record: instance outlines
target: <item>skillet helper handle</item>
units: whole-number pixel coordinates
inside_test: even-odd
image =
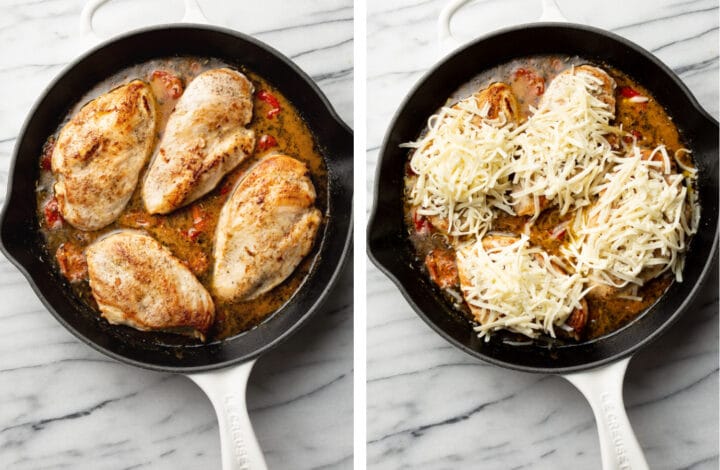
[[[262,451],[258,443],[248,415],[246,401],[246,392],[248,379],[255,362],[254,360],[241,365],[215,371],[191,374],[187,374],[208,396],[217,414],[221,443],[222,465],[223,470],[266,470],[267,468]]]
[[[88,0],[82,9],[80,18],[81,24],[81,31],[88,39],[91,45],[99,43],[103,39],[94,29],[92,23],[92,19],[95,13],[101,6],[110,0]],[[196,0],[184,0],[184,16],[180,21],[184,23],[209,24],[209,21],[200,8]]]
[[[590,404],[596,419],[600,444],[603,470],[647,470],[648,466],[641,448],[634,434],[626,413],[622,392],[624,377],[629,360],[628,358],[603,367],[584,372],[562,375],[583,394]]]
[[[441,10],[438,21],[438,33],[440,52],[442,56],[449,53],[463,44],[463,42],[452,35],[450,26],[451,20],[455,13],[464,5],[471,0],[449,0],[445,7]],[[568,19],[563,15],[558,6],[556,0],[542,0],[542,12],[539,21],[544,22],[568,22]]]

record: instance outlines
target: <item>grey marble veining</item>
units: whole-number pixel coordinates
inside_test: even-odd
[[[220,468],[219,439],[215,415],[209,401],[195,385],[184,377],[146,371],[117,363],[92,350],[63,329],[41,305],[21,275],[4,257],[0,257],[0,452],[1,469],[153,469]],[[250,379],[249,398],[250,414],[270,468],[317,469],[343,469],[352,467],[352,265],[347,265],[334,293],[315,318],[292,338],[259,360]],[[251,34],[287,55],[314,78],[344,120],[352,125],[352,1],[340,0],[290,2],[267,0],[258,3],[200,0],[200,4],[212,23]],[[5,197],[10,154],[26,114],[47,83],[91,42],[79,33],[79,15],[84,0],[1,0],[0,11],[0,199]],[[94,25],[101,35],[108,37],[140,26],[176,21],[182,16],[182,0],[114,0],[97,12]]]
[[[592,412],[580,393],[561,378],[509,371],[481,363],[457,350],[427,327],[413,312],[393,284],[370,263],[368,267],[368,469],[446,469],[469,468],[496,469],[600,469],[599,445]],[[664,337],[638,353],[630,363],[624,391],[631,421],[652,469],[718,469],[718,279],[715,273],[687,314]],[[559,0],[563,13],[572,21],[609,29],[647,48],[676,71],[711,115],[718,117],[718,1],[609,1],[599,2]],[[384,2],[368,0],[368,104],[367,189],[371,203],[378,150],[390,119],[407,92],[439,58],[435,23],[445,0]],[[452,20],[454,34],[467,40],[507,26],[534,21],[540,16],[540,0],[493,0],[472,2]]]

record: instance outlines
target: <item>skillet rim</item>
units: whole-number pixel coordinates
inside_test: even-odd
[[[302,327],[316,312],[332,291],[347,263],[347,256],[352,243],[354,219],[352,175],[349,179],[347,230],[342,241],[342,248],[337,257],[336,265],[332,266],[318,254],[312,270],[327,269],[332,271],[326,284],[317,295],[310,299],[304,313],[300,314],[297,319],[269,341],[263,340],[261,345],[245,355],[235,355],[228,359],[217,359],[207,364],[191,366],[166,365],[139,360],[108,349],[89,338],[72,326],[43,294],[35,279],[24,264],[13,255],[12,250],[20,248],[10,246],[4,236],[8,225],[7,217],[16,181],[22,177],[17,168],[20,144],[26,136],[29,127],[40,107],[60,81],[70,72],[78,67],[80,63],[115,43],[145,34],[173,30],[188,30],[221,34],[247,43],[278,59],[309,87],[322,106],[324,112],[337,127],[338,140],[353,139],[353,131],[338,114],[328,99],[313,79],[286,56],[271,46],[251,36],[235,30],[220,26],[192,23],[169,23],[137,28],[104,40],[77,55],[52,78],[35,100],[27,114],[19,131],[14,145],[9,168],[6,195],[0,215],[0,250],[24,277],[47,311],[68,331],[79,340],[104,355],[123,363],[149,370],[173,373],[192,373],[216,370],[257,359],[261,355],[277,346]],[[296,300],[295,296],[307,287],[304,280],[298,289],[279,310],[283,310]],[[324,243],[329,222],[327,222],[322,236],[315,242],[318,247]],[[190,346],[204,348],[224,342],[223,341]],[[255,328],[227,339],[239,338]],[[347,144],[352,161],[352,143]],[[335,213],[328,215],[328,220],[336,219]],[[49,267],[47,259],[42,261],[45,266]],[[139,349],[134,345],[129,345],[131,349]],[[340,144],[327,147],[344,147]],[[336,159],[340,162],[348,157]],[[270,319],[274,313],[261,323]]]
[[[704,285],[717,254],[719,240],[720,220],[716,220],[712,244],[703,267],[691,289],[677,308],[663,323],[623,350],[609,354],[601,359],[563,367],[547,367],[519,364],[487,355],[457,340],[431,319],[420,307],[395,273],[398,263],[384,265],[377,256],[373,235],[378,223],[382,168],[390,140],[405,109],[425,83],[435,74],[458,56],[486,41],[497,36],[522,30],[535,29],[540,33],[545,29],[575,31],[597,35],[613,41],[641,55],[663,71],[663,79],[669,80],[682,91],[685,100],[700,118],[704,120],[718,132],[718,121],[702,107],[684,82],[666,65],[651,53],[637,44],[612,32],[591,26],[581,24],[564,22],[531,22],[495,30],[464,43],[436,62],[418,79],[406,94],[390,121],[379,149],[373,188],[373,206],[370,212],[366,237],[367,255],[376,267],[391,280],[415,313],[433,330],[450,344],[473,357],[496,366],[523,372],[558,375],[588,370],[617,361],[630,356],[665,333],[688,308]],[[592,340],[597,343],[630,327],[645,315],[641,314],[627,324],[608,335]]]

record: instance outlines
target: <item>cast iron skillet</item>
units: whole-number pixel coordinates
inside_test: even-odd
[[[579,371],[610,362],[628,355],[664,331],[689,303],[701,279],[705,277],[717,243],[718,217],[718,123],[701,108],[685,86],[672,71],[643,49],[616,35],[586,26],[553,24],[533,24],[504,30],[477,40],[448,56],[426,74],[409,94],[394,117],[380,151],[375,190],[375,203],[369,223],[368,236],[369,254],[377,266],[394,281],[415,310],[430,326],[456,346],[476,357],[501,366],[532,372],[551,373]],[[699,171],[698,186],[702,211],[700,227],[687,254],[683,283],[674,283],[661,300],[644,315],[621,330],[597,340],[550,349],[536,346],[512,346],[499,342],[479,340],[466,321],[457,315],[440,293],[419,271],[403,220],[403,175],[408,153],[400,144],[415,139],[426,124],[427,117],[434,113],[457,88],[482,71],[515,59],[538,54],[576,55],[595,63],[612,65],[638,80],[665,106],[691,149]]]
[[[253,38],[227,29],[196,25],[173,25],[140,30],[120,36],[87,52],[64,70],[49,86],[37,102],[26,121],[15,146],[7,197],[0,224],[1,249],[26,277],[39,298],[56,319],[81,340],[110,357],[129,364],[159,371],[193,373],[212,370],[250,361],[277,344],[293,332],[313,314],[330,290],[339,273],[348,250],[351,231],[352,205],[352,133],[336,114],[320,90],[304,72],[278,52]],[[315,261],[305,281],[289,302],[256,328],[223,341],[199,344],[182,341],[176,336],[141,333],[130,328],[110,326],[88,307],[76,299],[63,279],[56,274],[43,250],[35,206],[35,185],[39,170],[38,160],[44,142],[56,129],[67,112],[90,88],[121,69],[150,59],[183,55],[217,58],[259,74],[279,89],[297,108],[311,129],[326,163],[328,174],[328,189],[325,201],[318,202],[326,207],[326,222],[316,242]],[[246,410],[229,409],[227,419]],[[244,394],[244,384],[236,385],[234,392]]]
[[[566,374],[590,369],[625,358],[663,333],[687,309],[709,270],[717,248],[718,230],[718,123],[703,110],[687,88],[673,72],[647,51],[623,38],[599,29],[568,23],[535,23],[501,30],[467,44],[444,58],[423,77],[405,99],[392,121],[381,147],[375,182],[375,204],[370,217],[368,232],[368,249],[370,258],[396,285],[415,311],[430,327],[456,347],[477,358],[499,366],[528,372]],[[595,340],[550,349],[536,345],[514,346],[498,341],[486,342],[477,338],[468,321],[461,317],[419,270],[403,221],[403,180],[408,151],[398,145],[414,140],[426,124],[427,118],[436,112],[456,89],[482,71],[515,59],[540,54],[556,54],[581,57],[595,63],[611,65],[628,74],[645,86],[659,102],[665,106],[693,153],[699,172],[698,186],[702,211],[700,226],[687,254],[682,283],[674,283],[663,297],[644,314],[620,330]]]

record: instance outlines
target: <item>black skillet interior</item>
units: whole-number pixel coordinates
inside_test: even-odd
[[[476,357],[501,366],[533,372],[556,373],[587,369],[628,355],[661,333],[687,308],[706,274],[716,250],[718,223],[718,123],[704,111],[672,71],[643,49],[620,37],[595,28],[557,23],[527,25],[500,31],[463,47],[446,58],[423,77],[406,98],[394,118],[381,148],[376,178],[375,201],[368,230],[368,251],[374,263],[393,280],[412,307],[432,328],[457,347]],[[645,314],[611,335],[583,343],[550,348],[537,345],[519,346],[509,345],[497,340],[488,342],[477,339],[468,322],[459,316],[419,270],[403,225],[403,179],[407,150],[399,147],[401,143],[414,140],[426,124],[427,120],[457,88],[482,71],[518,58],[543,54],[556,54],[581,57],[595,63],[612,65],[644,84],[670,113],[692,151],[699,170],[699,188],[702,217],[699,230],[687,255],[683,283],[674,283],[665,295]]]
[[[221,367],[255,357],[287,336],[314,312],[337,277],[349,245],[352,211],[352,133],[336,114],[317,86],[295,65],[276,51],[252,38],[233,31],[213,27],[178,25],[140,30],[114,39],[84,55],[57,77],[36,104],[25,124],[16,144],[7,197],[0,225],[0,237],[3,251],[28,279],[40,299],[61,323],[79,338],[104,353],[119,360],[143,367],[159,370],[188,372]],[[168,56],[192,56],[217,58],[255,72],[277,87],[295,105],[313,131],[328,168],[327,219],[311,272],[299,290],[285,306],[256,328],[224,341],[200,345],[158,335],[138,332],[130,328],[110,326],[83,303],[76,299],[62,279],[54,273],[41,248],[42,241],[35,214],[35,184],[39,172],[38,159],[44,142],[55,130],[70,108],[92,87],[114,73],[134,64]]]

